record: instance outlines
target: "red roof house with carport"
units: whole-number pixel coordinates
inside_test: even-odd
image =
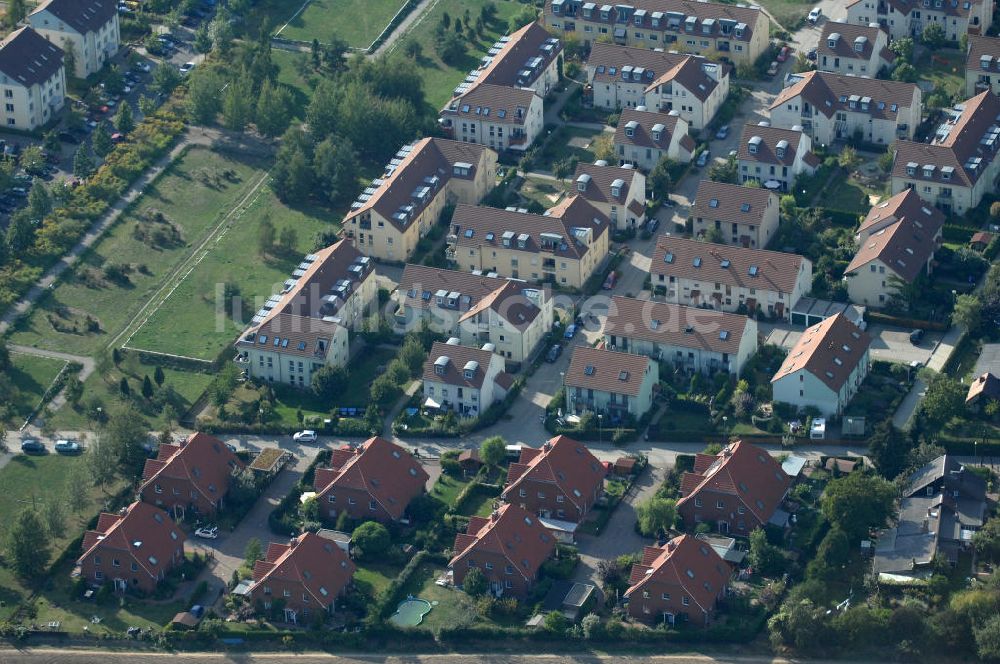
[[[583,520],[603,493],[606,470],[599,460],[581,443],[565,436],[558,436],[549,440],[540,448],[522,447],[519,461],[510,464],[506,486],[501,495],[502,499],[545,518],[552,518],[577,523]]]

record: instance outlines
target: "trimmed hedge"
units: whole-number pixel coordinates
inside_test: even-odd
[[[969,227],[947,224],[943,226],[942,234],[944,241],[961,244],[967,244],[971,241],[972,237],[978,229]]]
[[[869,323],[877,323],[907,328],[915,328],[934,331],[947,331],[949,327],[948,323],[900,317],[893,316],[888,314],[867,310],[865,317]]]

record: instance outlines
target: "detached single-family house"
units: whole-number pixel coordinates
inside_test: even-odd
[[[493,404],[502,400],[513,383],[513,377],[505,371],[505,360],[490,343],[480,348],[461,346],[459,338],[452,338],[445,343],[435,341],[424,365],[423,376],[423,394],[425,398],[425,405],[453,411],[460,417],[474,418],[479,416]]]
[[[137,501],[117,513],[100,513],[96,528],[85,532],[82,543],[82,554],[77,563],[81,577],[90,585],[95,586],[112,583],[114,591],[122,593],[128,590],[151,594],[173,568],[183,563],[185,535],[162,509],[145,502]]]
[[[689,133],[689,126],[676,109],[667,112],[651,111],[641,106],[636,108],[624,109],[620,115],[613,141],[613,151],[620,165],[628,164],[647,172],[652,171],[664,158],[681,163],[690,163],[697,145]]]
[[[994,400],[1000,400],[1000,378],[990,372],[986,372],[974,379],[970,385],[967,393],[966,402],[967,406],[978,409],[984,404]]]
[[[714,524],[718,532],[746,536],[755,529],[769,523],[781,504],[791,484],[791,478],[783,471],[780,463],[765,451],[744,441],[736,441],[728,445],[716,455],[697,454],[693,471],[683,473],[681,480],[681,497],[677,504],[678,513],[683,517],[686,529],[703,522]]]
[[[546,0],[542,19],[545,26],[555,32],[578,37],[585,46],[594,46],[611,39],[614,43],[654,49],[680,50],[693,53],[714,54],[736,63],[752,64],[763,54],[768,45],[769,19],[761,9],[749,5],[686,0],[633,0],[627,4],[603,4],[585,0]]]
[[[405,261],[413,254],[418,243],[439,220],[446,205],[477,204],[496,185],[497,152],[483,145],[438,138],[424,138],[402,148],[386,166],[384,173],[360,194],[343,221],[344,231],[362,253],[377,259],[392,261]]]
[[[875,23],[863,25],[831,21],[827,21],[823,26],[817,48],[816,67],[820,71],[856,76],[864,76],[873,78],[883,70],[893,66],[896,56],[888,47],[889,39],[887,31]]]
[[[470,516],[466,532],[456,535],[452,558],[448,565],[453,584],[461,586],[470,569],[480,569],[489,584],[489,592],[496,597],[510,596],[521,600],[526,599],[531,588],[538,579],[541,566],[554,553],[556,542],[553,533],[539,522],[538,518],[515,504],[509,503],[501,506],[488,517]]]
[[[66,52],[72,51],[76,69],[70,73],[79,78],[85,78],[97,72],[118,52],[120,44],[120,31],[118,9],[115,0],[43,0],[27,17],[28,24],[46,39]]]
[[[732,569],[711,546],[690,535],[683,534],[669,540],[661,546],[644,546],[641,561],[632,566],[629,588],[624,592],[629,615],[637,621],[661,623],[671,625],[685,621],[698,626],[708,626],[711,622],[717,601],[724,597],[732,574]]]
[[[756,352],[758,344],[757,322],[745,316],[714,310],[619,296],[613,296],[602,333],[609,349],[644,355],[654,360],[669,362],[676,369],[712,374],[720,371],[739,376],[744,365]]]
[[[66,96],[66,87],[63,61],[64,55],[61,49],[45,40],[40,34],[29,27],[22,27],[9,34],[0,44],[0,86],[3,90],[2,127],[9,129],[28,131],[38,128],[50,122],[63,108]]]
[[[576,194],[588,202],[610,221],[613,228],[620,229],[635,229],[646,223],[646,176],[632,167],[612,166],[601,160],[592,164],[578,163],[574,176]]]
[[[521,280],[412,264],[406,264],[396,294],[399,307],[395,315],[399,333],[419,329],[424,324],[447,337],[458,337],[463,345],[479,348],[488,343],[511,364],[518,365],[532,357],[552,327],[554,316],[550,289],[534,287]]]
[[[957,43],[964,34],[972,35],[985,34],[992,24],[994,0],[886,0],[847,0],[847,23],[866,26],[875,22],[888,31],[890,41],[906,37],[920,38],[926,25],[936,24],[942,27],[946,39]]]
[[[812,283],[812,264],[807,258],[794,254],[710,243],[673,236],[661,236],[654,251],[650,269],[653,288],[669,302],[689,306],[698,306],[745,314],[754,317],[760,315],[787,320],[799,299],[809,293]]]
[[[211,517],[222,507],[233,473],[245,468],[245,463],[220,440],[207,434],[195,432],[177,444],[160,444],[157,459],[149,459],[145,462],[139,494],[142,500],[169,511],[175,518],[183,518],[189,511],[204,517]]]
[[[650,410],[653,404],[654,390],[659,378],[658,363],[647,356],[576,345],[564,378],[568,412],[579,415],[588,412],[596,414],[610,425],[622,422],[629,416],[638,420]]]
[[[859,139],[872,144],[890,145],[898,139],[912,139],[921,120],[922,96],[920,88],[914,83],[885,80],[814,71],[796,75],[798,81],[781,91],[770,107],[771,125],[787,128],[798,126],[816,142],[822,144]]]
[[[281,603],[286,623],[305,623],[317,612],[326,615],[334,613],[336,598],[350,586],[356,567],[345,552],[333,541],[313,532],[305,532],[285,544],[273,542],[269,543],[263,559],[256,561],[253,571],[253,582],[248,592],[251,601],[265,611],[270,611],[276,601]]]
[[[382,522],[398,521],[402,518],[409,503],[424,492],[429,476],[417,460],[405,449],[380,437],[373,437],[360,444],[356,449],[333,449],[329,467],[316,468],[314,483],[320,514],[323,520],[333,522],[343,513],[353,520],[374,520]]]
[[[757,125],[745,125],[738,148],[737,160],[739,182],[754,182],[769,190],[788,192],[793,186],[796,178],[800,175],[812,175],[820,164],[820,160],[811,150],[811,137],[802,131],[802,124],[797,124],[788,129],[769,126],[765,123]]]
[[[247,329],[236,342],[237,355],[235,361],[248,375],[270,382],[280,382],[301,388],[309,388],[314,372],[325,366],[345,366],[349,358],[348,329],[361,330],[365,318],[377,304],[377,288],[373,263],[346,240],[341,240],[321,250],[306,256],[283,286],[279,294],[272,295],[254,317]]]
[[[718,242],[750,248],[764,249],[778,229],[780,219],[779,198],[774,192],[762,188],[750,187],[702,179],[699,183],[690,215],[693,220],[693,235],[704,238],[711,236]]]
[[[839,416],[857,392],[869,371],[871,337],[848,319],[842,312],[806,329],[771,380],[774,400],[792,405],[798,408],[815,407],[826,417]]]
[[[580,442],[561,435],[548,440],[541,448],[522,447],[519,461],[510,464],[506,484],[501,494],[502,499],[543,518],[579,523],[584,520],[603,493],[606,470],[602,463]]]
[[[871,208],[857,234],[859,249],[845,270],[844,276],[850,300],[855,303],[880,308],[889,303],[903,284],[912,284],[921,274],[930,274],[936,249],[940,246],[945,216],[939,209],[927,205],[913,190],[906,190]]]
[[[990,36],[969,34],[968,39],[968,49],[965,68],[966,90],[966,97],[970,98],[986,90],[991,91],[995,94],[1000,94],[1000,38]]]

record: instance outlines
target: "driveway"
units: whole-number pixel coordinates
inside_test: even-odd
[[[924,338],[919,345],[912,344],[909,339],[910,329],[877,325],[870,325],[867,330],[872,337],[871,354],[874,359],[905,364],[916,362],[926,365],[943,336],[941,332],[926,332]],[[764,343],[776,345],[786,349],[791,349],[801,336],[803,329],[786,323],[773,323],[761,322],[759,326],[760,333],[765,339]]]

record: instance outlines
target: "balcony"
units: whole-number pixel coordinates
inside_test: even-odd
[[[802,118],[810,118],[814,116],[812,109],[807,107],[803,107],[800,114]]]
[[[456,261],[456,249],[453,247],[448,247],[445,251],[445,255],[447,260],[452,261]]]
[[[236,355],[233,361],[239,366],[246,368],[250,365],[249,357],[245,354],[241,353]]]

